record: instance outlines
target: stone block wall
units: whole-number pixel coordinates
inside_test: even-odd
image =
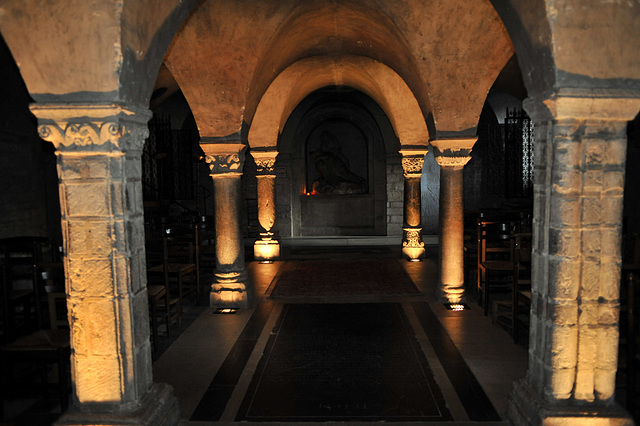
[[[275,227],[281,237],[292,237],[292,228],[291,224],[292,218],[292,202],[293,190],[291,181],[290,166],[290,155],[280,153],[276,160],[276,186],[275,190],[276,206],[276,220]]]
[[[402,236],[404,201],[404,174],[400,156],[388,156],[386,164],[387,180],[387,236]]]

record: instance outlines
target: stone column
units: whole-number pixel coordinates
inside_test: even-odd
[[[258,217],[261,228],[260,237],[254,244],[254,259],[263,262],[269,262],[278,259],[280,255],[280,245],[274,227],[276,214],[275,193],[275,182],[276,178],[274,166],[278,152],[274,150],[270,151],[252,151],[252,155],[257,166],[257,186],[258,208]]]
[[[240,217],[241,213],[241,178],[244,166],[246,145],[242,143],[200,143],[205,155],[206,161],[209,165],[214,187],[216,243],[216,268],[214,272],[214,280],[211,285],[210,304],[211,308],[247,308],[250,304],[250,296],[248,278],[245,264],[243,240]]]
[[[620,253],[627,124],[640,109],[640,100],[616,99],[560,92],[541,103],[526,101],[525,106],[536,126],[532,276],[532,301],[529,358],[529,368],[526,378],[514,386],[509,402],[508,416],[514,424],[585,424],[587,416],[590,424],[633,424],[628,416],[616,406],[614,399],[618,344],[621,252]]]
[[[402,164],[404,175],[404,224],[403,247],[402,251],[404,256],[411,261],[417,261],[423,258],[425,253],[424,244],[421,237],[421,186],[420,181],[425,156],[428,150],[424,149],[402,149],[400,152],[402,156]]]
[[[436,161],[440,166],[439,232],[440,288],[440,296],[442,300],[451,303],[460,303],[464,301],[464,205],[463,196],[464,192],[463,175],[463,168],[471,158],[470,153],[478,137],[468,137],[470,138],[446,139],[432,141]]]
[[[65,425],[94,424],[177,424],[179,416],[178,404],[169,385],[153,384],[146,282],[143,211],[140,160],[144,142],[148,134],[147,122],[151,114],[147,109],[136,111],[117,105],[38,105],[31,108],[38,120],[40,137],[54,144],[56,149],[61,210],[68,313],[71,335],[71,366],[73,385],[73,407],[57,421]]]

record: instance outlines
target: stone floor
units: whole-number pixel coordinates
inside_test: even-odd
[[[154,362],[154,381],[171,383],[180,402],[184,425],[224,424],[237,422],[306,423],[334,421],[347,422],[426,422],[430,424],[504,424],[508,394],[514,381],[526,375],[527,351],[523,344],[515,345],[507,331],[492,322],[473,300],[469,302],[470,311],[452,312],[436,301],[437,266],[433,247],[423,262],[400,261],[422,294],[418,296],[370,296],[366,298],[345,296],[328,299],[269,299],[270,286],[283,262],[264,264],[247,262],[255,288],[255,308],[230,315],[213,314],[207,307],[191,308],[201,311],[190,326]],[[323,249],[284,253],[284,258],[329,258],[354,259],[363,254],[357,249]],[[398,251],[377,250],[366,255],[401,258]],[[321,346],[322,336],[331,336],[332,330],[342,338],[331,340],[332,349]],[[398,347],[414,352],[410,356],[400,356]],[[345,327],[345,317],[359,326]],[[282,322],[294,312],[294,321]],[[331,316],[323,323],[321,315]]]
[[[400,259],[400,250],[395,247],[311,247],[285,250],[282,257],[289,260],[340,259],[347,261],[364,256],[398,259],[420,291],[419,295],[359,295],[324,298],[269,299],[273,281],[283,262],[268,264],[247,261],[254,288],[254,308],[227,315],[214,313],[206,306],[187,305],[183,321],[171,339],[160,337],[158,350],[154,355],[154,381],[171,384],[180,403],[183,425],[199,425],[237,423],[290,423],[352,422],[360,425],[379,422],[445,424],[504,424],[508,396],[512,383],[525,375],[527,366],[526,343],[515,345],[507,331],[485,316],[470,294],[469,310],[452,312],[436,301],[437,272],[436,247],[429,247],[425,261],[411,263]],[[59,407],[44,405],[42,401],[13,400],[5,403],[5,414],[18,414],[19,421],[1,424],[51,424]]]

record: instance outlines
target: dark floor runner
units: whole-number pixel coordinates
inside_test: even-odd
[[[287,258],[290,259],[298,259],[302,260],[307,259],[334,259],[338,257],[342,258],[346,257],[369,256],[392,255],[391,247],[385,246],[352,246],[338,247],[332,246],[330,247],[312,247],[294,248],[289,251]]]
[[[439,389],[435,383],[430,369],[400,304],[286,304],[271,336],[237,416],[238,421],[444,421],[452,419]]]
[[[288,261],[284,264],[274,280],[275,284],[270,296],[271,298],[308,297],[386,295],[413,295],[420,294],[407,273],[396,259],[382,258],[368,259],[331,260]]]

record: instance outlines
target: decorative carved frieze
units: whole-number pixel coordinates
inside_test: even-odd
[[[118,105],[79,105],[74,106],[62,105],[40,105],[36,104],[30,108],[38,120],[38,132],[41,138],[54,144],[57,150],[72,151],[118,151],[141,150],[148,135],[148,129],[147,122],[151,114],[148,110],[135,112]]]

